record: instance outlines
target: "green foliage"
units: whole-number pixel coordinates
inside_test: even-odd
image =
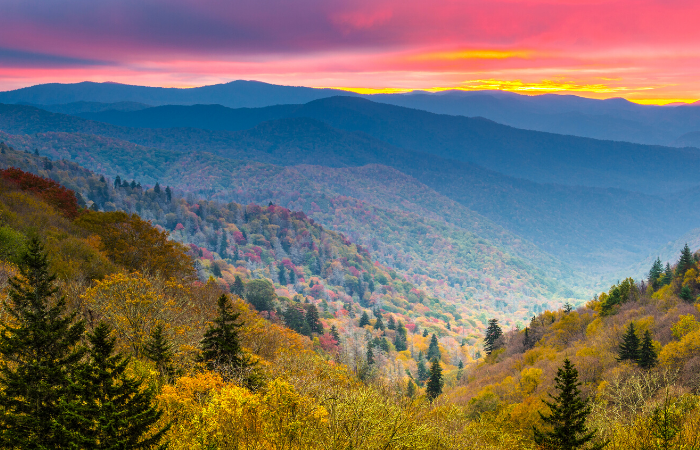
[[[637,362],[639,358],[640,342],[635,330],[634,324],[630,323],[623,337],[618,350],[618,361],[626,361]]]
[[[370,321],[369,316],[366,311],[363,311],[363,313],[360,319],[358,326],[361,328],[365,326],[370,325]]]
[[[173,345],[169,342],[162,324],[158,324],[152,331],[144,346],[143,351],[144,356],[155,363],[157,369],[165,380],[172,380],[175,374],[175,370],[173,366]]]
[[[641,347],[639,351],[639,356],[637,361],[639,366],[644,369],[650,369],[658,364],[658,360],[656,352],[654,348],[651,333],[649,330],[646,330],[643,337]]]
[[[649,272],[648,277],[648,281],[651,286],[656,290],[660,287],[660,278],[664,272],[664,269],[661,261],[659,257],[657,257],[652,266]]]
[[[684,247],[681,251],[681,255],[677,264],[676,269],[676,276],[682,277],[688,269],[692,268],[695,264],[695,260],[689,247],[687,242]]]
[[[633,278],[627,278],[617,285],[613,285],[603,300],[601,312],[604,315],[609,315],[614,313],[615,307],[628,301],[633,299],[638,294]]]
[[[595,432],[587,429],[586,420],[591,411],[591,407],[587,401],[583,400],[579,389],[578,372],[568,359],[565,359],[563,366],[558,369],[555,379],[555,387],[558,392],[554,395],[550,394],[551,401],[543,401],[550,408],[550,415],[540,413],[540,417],[549,430],[542,430],[534,427],[534,440],[538,445],[548,449],[559,450],[573,450],[582,448],[601,449],[606,445],[603,443],[593,444]]]
[[[267,280],[259,279],[249,281],[246,285],[245,299],[260,312],[271,311],[273,307],[273,302],[276,297],[275,291],[273,285]]]
[[[20,261],[20,276],[10,279],[9,299],[3,305],[9,315],[0,325],[0,354],[2,358],[0,365],[0,406],[4,412],[0,415],[0,442],[4,448],[40,449],[45,448],[62,448],[70,443],[66,430],[70,422],[70,416],[61,407],[61,400],[71,399],[70,380],[84,354],[84,350],[78,344],[84,330],[83,322],[75,322],[75,314],[65,314],[66,304],[64,297],[56,297],[57,290],[54,286],[55,276],[49,273],[47,258],[39,239],[35,237],[29,240],[26,251]]]
[[[432,401],[442,394],[444,383],[442,372],[442,367],[437,359],[433,359],[431,365],[430,370],[430,374],[428,380],[426,384],[426,394],[429,400]]]
[[[488,326],[484,340],[484,349],[487,355],[489,355],[498,348],[498,340],[503,334],[503,333],[497,319],[494,318],[489,320]]]
[[[431,338],[427,353],[427,357],[428,361],[439,361],[441,358],[441,353],[439,347],[437,336],[434,333]]]
[[[152,405],[156,392],[150,388],[142,386],[142,381],[127,374],[129,359],[120,354],[114,354],[115,338],[111,337],[111,330],[107,324],[100,323],[92,333],[88,335],[90,361],[77,372],[77,380],[73,387],[78,393],[78,400],[64,406],[73,416],[78,429],[73,432],[73,439],[78,442],[81,448],[100,449],[104,450],[166,448],[166,444],[159,446],[168,427],[152,430],[164,413]]]
[[[242,325],[238,320],[240,313],[232,313],[230,302],[227,296],[223,294],[218,298],[218,313],[213,325],[207,330],[201,343],[202,350],[199,360],[204,363],[209,370],[216,370],[226,378],[240,378],[251,381],[250,370],[254,365],[250,358],[242,351],[240,340],[240,329]]]

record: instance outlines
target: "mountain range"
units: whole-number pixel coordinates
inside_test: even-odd
[[[700,150],[594,139],[514,128],[487,119],[437,113],[384,103],[389,96],[373,96],[371,100],[355,95],[335,95],[299,103],[280,104],[291,95],[320,95],[318,90],[278,87],[280,105],[236,108],[206,104],[148,106],[184,94],[178,90],[155,90],[96,85],[72,85],[72,97],[56,97],[55,92],[67,92],[64,86],[25,90],[25,100],[50,102],[48,106],[0,104],[0,139],[21,150],[73,161],[112,178],[118,175],[152,185],[158,182],[198,196],[221,201],[272,203],[303,212],[375,251],[372,257],[413,277],[422,271],[460,285],[459,266],[472,267],[487,254],[505,263],[515,261],[548,286],[548,295],[580,297],[632,270],[639,276],[647,269],[638,265],[687,233],[698,227],[700,199],[695,174],[700,168]],[[416,229],[428,229],[467,253],[445,259],[448,253],[432,253],[414,244],[421,239]],[[546,101],[560,109],[565,102],[587,104],[589,114],[600,112],[601,102],[551,98]],[[422,99],[474,98],[476,94],[448,93],[440,95],[412,94],[400,98]],[[621,101],[609,101],[618,111],[637,109]],[[245,91],[243,82],[218,87]],[[255,89],[265,89],[265,84],[255,84],[248,94],[255,99]],[[517,95],[498,93],[499,99],[519,99]],[[415,227],[401,228],[405,221],[416,223]]]
[[[101,109],[123,109],[126,103],[148,106],[210,104],[218,104],[232,108],[259,107],[287,104],[302,104],[318,99],[341,95],[363,97],[379,103],[385,103],[443,114],[482,117],[519,128],[600,139],[634,142],[643,144],[684,146],[688,144],[680,137],[688,133],[700,132],[700,108],[698,104],[675,104],[667,106],[639,105],[620,98],[598,100],[569,95],[523,95],[500,91],[470,91],[452,90],[437,92],[416,91],[403,94],[383,94],[361,95],[335,89],[317,89],[305,87],[281,86],[253,81],[238,80],[229,83],[187,89],[134,86],[111,83],[46,84],[0,93],[0,102],[42,105],[58,112],[93,112],[100,109],[95,103],[110,104],[119,103],[123,105],[107,106]]]

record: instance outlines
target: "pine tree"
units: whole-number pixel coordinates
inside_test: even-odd
[[[163,325],[159,323],[150,334],[144,346],[143,352],[146,357],[155,363],[157,369],[165,380],[170,381],[175,376],[175,371],[172,364],[174,354],[172,348],[174,347],[168,342]]]
[[[77,376],[78,380],[74,386],[80,396],[79,400],[71,404],[66,404],[67,409],[78,412],[73,416],[80,428],[73,435],[80,444],[78,448],[113,450],[147,448],[153,448],[161,442],[168,427],[163,428],[153,433],[148,432],[161,419],[162,413],[153,403],[156,392],[149,388],[142,388],[143,381],[127,374],[129,359],[120,354],[114,354],[115,338],[111,338],[111,328],[107,325],[101,322],[92,334],[88,334],[90,361],[79,370]],[[165,444],[159,448],[166,448]]]
[[[661,286],[665,286],[670,284],[672,282],[674,274],[673,270],[670,265],[670,263],[667,263],[664,274],[663,278],[661,280]]]
[[[424,329],[422,335],[422,337],[427,337],[428,335],[429,334],[427,329]]]
[[[659,279],[663,273],[663,266],[661,261],[659,257],[657,257],[652,266],[649,272],[648,277],[648,282],[656,291],[660,286],[660,281]]]
[[[69,417],[61,406],[61,401],[69,401],[71,397],[70,380],[85,352],[78,344],[84,331],[84,323],[75,320],[75,314],[65,314],[65,301],[63,297],[55,298],[58,290],[54,287],[55,275],[49,274],[47,256],[38,238],[34,237],[29,240],[26,252],[22,255],[19,266],[20,275],[9,280],[8,300],[2,303],[11,320],[0,323],[0,435],[0,447],[29,449],[66,448],[71,442],[63,431],[70,422]]]
[[[653,367],[658,363],[657,356],[654,348],[651,334],[649,330],[646,330],[643,338],[641,347],[639,353],[638,364],[641,368],[645,369],[649,369]]]
[[[441,358],[441,354],[440,352],[437,338],[434,333],[431,338],[431,339],[427,353],[427,357],[428,361],[439,361]]]
[[[430,374],[430,373],[426,366],[426,362],[424,358],[419,358],[417,362],[417,379],[421,382],[423,382],[429,378]]]
[[[225,232],[223,232],[221,238],[219,250],[219,255],[222,259],[226,259],[229,257],[228,250],[227,251],[228,247],[227,237]]]
[[[375,363],[373,350],[371,345],[368,345],[366,355],[367,364],[370,365]]]
[[[417,391],[417,387],[415,383],[412,379],[409,378],[407,385],[406,393],[407,397],[411,398],[415,397]]]
[[[336,343],[340,343],[340,336],[338,331],[335,325],[332,325],[330,331],[330,333],[333,338],[336,342]]]
[[[167,203],[171,203],[172,201],[172,191],[170,187],[168,185],[165,190],[166,197],[166,201]]]
[[[305,317],[301,309],[296,304],[290,304],[286,309],[283,316],[285,324],[287,327],[301,334],[305,321]]]
[[[385,328],[381,315],[377,315],[377,318],[373,327],[376,330],[385,330]]]
[[[154,193],[158,195],[161,193],[161,189],[159,183],[157,182],[154,187]]]
[[[285,286],[288,284],[287,281],[286,272],[284,267],[285,266],[281,264],[278,269],[278,273],[279,283],[280,285]]]
[[[687,285],[682,287],[679,293],[679,298],[687,302],[692,303],[694,299],[693,299],[691,287]]]
[[[244,285],[240,276],[236,275],[235,278],[233,285],[231,287],[231,293],[239,297],[241,297],[244,295],[245,289]]]
[[[305,318],[307,322],[312,333],[323,334],[323,326],[320,321],[319,314],[317,308],[313,303],[307,309]]]
[[[117,189],[121,187],[121,179],[119,175],[118,174],[115,178],[114,183],[114,188]]]
[[[426,394],[429,400],[432,401],[438,397],[442,392],[444,382],[443,380],[442,369],[437,359],[433,359],[431,364],[430,373],[426,386]]]
[[[396,323],[394,318],[392,317],[394,316],[390,316],[387,322],[387,328],[390,330],[395,330],[396,328]]]
[[[201,342],[202,352],[199,359],[210,370],[215,370],[221,373],[224,378],[229,378],[253,367],[253,364],[248,356],[243,353],[240,343],[239,331],[243,324],[237,321],[241,313],[232,312],[228,297],[223,293],[218,300],[218,316],[213,320],[214,324],[206,331]]]
[[[364,311],[360,319],[359,323],[359,327],[363,327],[370,324],[370,320],[368,315],[366,311]]]
[[[695,261],[691,251],[687,243],[681,251],[681,255],[676,268],[676,275],[682,277],[688,269],[692,268],[695,264]]]
[[[533,339],[531,337],[529,331],[529,327],[524,328],[523,346],[525,350],[527,350],[531,349],[534,345]]]
[[[503,335],[501,328],[498,324],[498,320],[494,318],[489,320],[489,324],[486,333],[484,341],[484,349],[489,356],[493,351],[497,349],[497,342],[499,338]]]
[[[606,443],[592,444],[596,431],[589,431],[584,424],[591,411],[591,407],[587,401],[582,399],[579,387],[578,372],[568,359],[565,359],[563,367],[558,369],[555,379],[555,386],[558,392],[556,396],[549,394],[552,402],[542,400],[550,409],[550,414],[546,416],[539,412],[542,421],[552,430],[545,432],[534,427],[534,437],[535,443],[544,448],[550,449],[573,450],[581,448],[587,445],[587,449],[598,450],[604,447]]]
[[[633,323],[631,322],[622,339],[623,339],[619,346],[618,355],[618,361],[623,361],[628,360],[633,362],[637,362],[639,355],[639,339],[636,333],[635,328]]]
[[[407,350],[407,331],[405,327],[401,321],[399,321],[396,330],[395,336],[394,345],[397,351],[402,351]]]

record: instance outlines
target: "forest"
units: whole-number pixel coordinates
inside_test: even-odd
[[[644,279],[626,278],[581,305],[533,306],[525,323],[508,325],[488,307],[473,317],[460,314],[458,307],[372,259],[368,250],[300,213],[279,206],[214,202],[179,195],[167,186],[144,187],[135,180],[109,179],[68,162],[50,160],[4,147],[0,151],[51,174],[51,179],[10,166],[0,171],[0,285],[4,298],[0,315],[0,438],[6,448],[376,449],[520,449],[553,448],[689,449],[700,447],[700,307],[699,257],[684,246],[674,265],[655,260]],[[563,429],[579,439],[572,444],[555,440]],[[577,416],[576,430],[567,429],[561,414]]]

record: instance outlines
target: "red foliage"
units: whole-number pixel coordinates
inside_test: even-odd
[[[80,209],[74,192],[64,187],[52,180],[41,177],[28,173],[16,168],[9,168],[0,171],[0,175],[3,179],[12,183],[20,189],[24,191],[32,192],[55,208],[62,214],[71,219],[78,217],[80,213]]]

